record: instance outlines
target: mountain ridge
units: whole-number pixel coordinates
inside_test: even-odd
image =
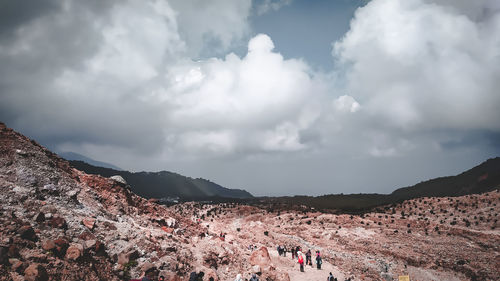
[[[200,178],[193,178],[181,175],[177,173],[167,171],[151,172],[142,171],[138,172],[121,171],[108,168],[95,166],[82,161],[69,161],[72,166],[77,169],[90,174],[98,174],[105,177],[110,177],[116,175],[122,176],[131,186],[133,191],[139,195],[148,198],[156,198],[158,199],[170,197],[178,197],[182,199],[187,200],[194,198],[199,199],[209,199],[212,197],[217,197],[241,199],[253,198],[253,195],[246,191],[241,189],[229,189],[208,180]]]

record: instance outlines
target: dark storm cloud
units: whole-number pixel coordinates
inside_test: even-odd
[[[461,132],[448,132],[446,135],[448,136],[448,140],[441,142],[440,144],[443,149],[456,150],[465,149],[476,146],[483,147],[490,150],[494,151],[498,156],[500,153],[500,132],[485,130]]]
[[[23,0],[2,0],[0,3],[0,40],[8,40],[19,27],[39,17],[44,16],[59,11],[61,7],[60,6],[61,1],[55,0],[41,0],[37,1]]]

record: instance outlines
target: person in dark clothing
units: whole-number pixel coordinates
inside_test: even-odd
[[[203,281],[204,273],[205,272],[201,271],[198,273],[197,281]]]
[[[334,281],[335,279],[331,272],[330,271],[328,278],[327,276],[327,281]]]
[[[252,276],[250,280],[251,281],[259,281],[259,278],[255,275],[257,274],[252,274]]]
[[[311,265],[312,267],[312,261],[311,257],[312,253],[311,255],[311,250],[309,249],[306,254],[306,265]]]
[[[196,272],[191,272],[190,274],[189,281],[197,281],[197,277],[198,277]]]
[[[160,276],[158,280],[159,281],[165,281],[165,277],[164,276]]]
[[[320,269],[321,269],[322,260],[320,255],[318,254],[316,257],[316,263],[318,271]]]

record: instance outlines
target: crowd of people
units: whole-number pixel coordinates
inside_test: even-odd
[[[287,246],[278,245],[277,247],[278,255],[281,256],[286,257],[286,252],[290,250],[292,259],[297,259],[298,265],[299,263],[299,268],[301,272],[304,272],[304,256],[302,252],[302,250],[300,246],[294,247],[288,247],[287,249]],[[315,255],[316,255],[315,260],[316,267],[319,271],[321,269],[322,261],[322,259],[321,254],[319,250],[316,250]],[[311,249],[307,249],[309,250],[305,253],[305,265],[309,265],[313,268],[312,258],[312,254]]]
[[[312,261],[312,252],[309,248],[304,255],[300,246],[294,247],[290,247],[279,245],[277,247],[278,255],[285,257],[287,252],[291,252],[291,259],[296,260],[299,265],[299,269],[301,272],[305,272],[305,266],[310,265],[308,266],[314,267]],[[130,281],[164,281],[166,280],[164,276],[158,276],[159,272],[156,267],[152,267],[145,270],[142,279],[134,279]],[[189,277],[189,281],[203,281],[205,275],[203,271],[198,272],[191,272]],[[243,279],[243,275],[238,273],[234,281],[259,281],[258,275],[254,273],[248,278]],[[315,250],[315,262],[317,270],[321,270],[322,260],[321,254],[319,250]],[[327,278],[327,281],[339,281],[330,272]],[[248,249],[252,251],[257,248],[255,245],[249,245]],[[214,277],[209,277],[209,281],[214,281]],[[221,233],[220,238],[224,237],[225,239],[225,234]],[[350,281],[350,277],[348,280]]]

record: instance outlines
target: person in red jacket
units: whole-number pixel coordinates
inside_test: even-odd
[[[299,252],[298,255],[298,262],[300,266],[300,271],[303,272],[304,272],[304,260],[302,255],[303,254]]]

